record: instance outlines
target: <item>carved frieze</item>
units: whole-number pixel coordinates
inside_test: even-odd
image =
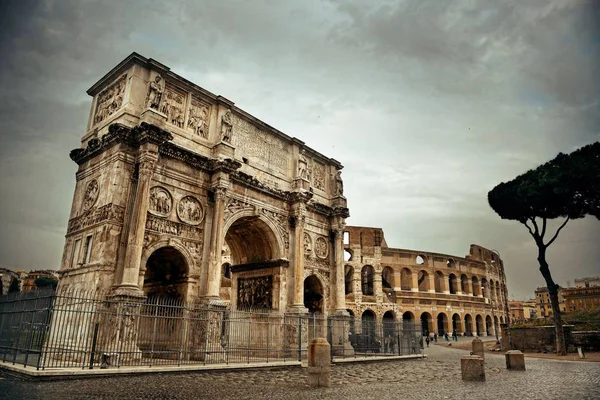
[[[206,139],[208,138],[209,128],[209,119],[210,111],[209,105],[205,104],[198,99],[192,96],[191,103],[189,109],[189,115],[186,129],[203,138]]]
[[[168,190],[160,186],[156,186],[150,189],[149,213],[159,216],[166,217],[171,213],[172,207],[172,197]]]
[[[180,220],[188,224],[193,225],[198,225],[202,220],[204,216],[204,211],[202,206],[199,200],[192,196],[184,196],[179,202],[177,208],[177,214]]]
[[[329,247],[327,239],[324,237],[320,236],[316,238],[315,245],[315,253],[318,258],[324,259],[328,256],[329,252]]]
[[[229,198],[225,207],[224,214],[224,218],[227,219],[232,215],[238,212],[245,210],[254,209],[252,205],[244,201],[233,198]]]
[[[304,253],[308,255],[310,255],[312,252],[312,240],[309,234],[305,232],[304,233]]]
[[[146,229],[163,234],[167,234],[198,241],[202,241],[203,237],[203,231],[201,228],[180,223],[157,217],[149,213],[146,223]]]
[[[84,194],[82,202],[82,206],[84,211],[86,211],[92,208],[96,202],[98,198],[99,192],[99,185],[96,179],[92,179],[87,185]]]
[[[111,221],[113,222],[122,223],[124,214],[124,207],[110,203],[101,207],[92,209],[80,216],[69,221],[68,226],[67,234],[77,231],[101,222]]]
[[[113,84],[100,93],[98,97],[94,119],[94,125],[102,121],[111,115],[122,106],[126,83],[126,75],[123,75]]]
[[[325,166],[318,162],[312,159],[309,165],[309,175],[311,184],[314,188],[325,191]]]
[[[168,84],[167,83],[163,96],[159,111],[167,116],[167,122],[179,128],[184,128],[185,110],[185,104],[187,95],[182,91]]]
[[[274,211],[269,210],[262,208],[261,213],[274,222],[278,229],[280,236],[283,240],[285,249],[289,249],[289,238],[288,221],[287,217]]]
[[[252,124],[234,115],[231,116],[234,133],[232,143],[238,151],[246,157],[254,157],[267,166],[275,167],[283,171],[287,171],[289,163],[289,156],[288,145],[281,139],[273,135],[262,131]]]
[[[311,257],[310,255],[306,254],[305,255],[305,268],[312,268],[324,271],[329,271],[330,269],[329,259],[323,259],[316,257]]]
[[[250,278],[238,278],[237,307],[242,309],[247,308],[272,309],[272,303],[273,281],[273,275],[258,277]]]

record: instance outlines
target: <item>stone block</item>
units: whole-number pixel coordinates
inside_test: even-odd
[[[512,370],[525,370],[525,364],[524,355],[521,351],[517,350],[510,350],[505,353],[506,364],[506,368]]]
[[[308,365],[307,370],[308,376],[307,381],[309,386],[314,387],[331,387],[331,374],[330,345],[325,338],[316,338],[311,341],[308,348]]]
[[[475,338],[472,342],[472,355],[481,357],[483,359],[485,358],[483,342],[478,338]]]
[[[485,376],[484,361],[481,357],[477,356],[462,356],[461,359],[461,368],[462,380],[467,381],[485,381]]]

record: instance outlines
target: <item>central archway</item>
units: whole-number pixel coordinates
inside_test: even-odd
[[[264,220],[256,216],[245,216],[234,221],[228,228],[225,237],[225,242],[229,248],[230,252],[231,265],[259,263],[259,262],[277,259],[281,257],[281,252],[279,242],[271,226]]]

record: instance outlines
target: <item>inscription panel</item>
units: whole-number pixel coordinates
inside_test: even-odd
[[[289,166],[289,162],[290,156],[287,144],[282,140],[272,135],[262,131],[248,122],[232,114],[233,132],[232,144],[245,156],[257,158],[261,164],[268,167],[274,167],[287,174]]]

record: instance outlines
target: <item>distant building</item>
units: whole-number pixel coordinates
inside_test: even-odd
[[[23,270],[14,270],[6,268],[0,268],[0,295],[4,295],[8,294],[11,285],[14,279],[19,283],[19,291],[28,291],[35,290],[37,287],[35,283],[35,280],[42,277],[54,280],[57,282],[59,278],[57,270],[37,270],[28,272]]]
[[[552,307],[549,292],[547,287],[538,287],[535,291],[536,310],[538,318],[547,317],[552,317],[553,315]],[[566,310],[565,300],[563,296],[563,288],[560,288],[558,294],[559,306],[559,310],[564,313]]]
[[[566,304],[567,311],[573,311],[592,310],[600,308],[600,277],[589,277],[585,278],[575,279],[575,287],[563,289],[563,294]]]
[[[4,295],[8,293],[10,287],[14,279],[19,280],[19,276],[17,272],[7,268],[0,268],[0,295]]]
[[[523,301],[517,301],[515,300],[509,301],[509,305],[511,317],[511,322],[522,322],[537,318],[536,299],[531,300]]]
[[[25,275],[24,279],[22,279],[21,290],[23,292],[35,290],[38,288],[35,282],[37,278],[47,278],[58,282],[58,272],[54,270],[34,270],[36,271],[31,271]]]

